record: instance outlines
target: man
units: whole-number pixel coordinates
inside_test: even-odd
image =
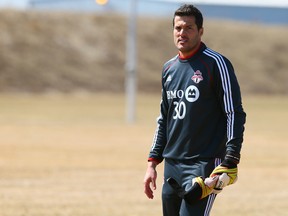
[[[209,215],[215,196],[215,189],[220,180],[219,176],[223,177],[222,173],[229,174],[228,184],[233,184],[237,177],[237,164],[239,163],[246,115],[242,107],[240,89],[231,63],[222,55],[208,48],[201,40],[203,33],[203,18],[201,12],[192,5],[185,4],[175,11],[173,22],[174,43],[179,51],[179,54],[164,64],[162,75],[162,91],[161,110],[154,139],[149,156],[147,169],[144,179],[144,191],[148,198],[153,199],[153,192],[156,188],[156,182],[157,174],[156,167],[164,158],[164,182],[162,190],[162,204],[164,216],[188,215],[198,216]],[[214,182],[211,187],[204,179],[210,176]],[[178,183],[181,187],[176,188]]]

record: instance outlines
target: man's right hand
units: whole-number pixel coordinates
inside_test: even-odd
[[[148,165],[144,179],[144,192],[149,199],[154,199],[153,190],[156,190],[156,185],[157,173],[156,169],[157,163],[158,162],[150,161],[149,160]]]

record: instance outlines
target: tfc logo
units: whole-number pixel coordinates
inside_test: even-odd
[[[202,74],[198,69],[195,73],[194,71],[194,74],[191,79],[197,84],[201,81],[203,80],[203,78]]]

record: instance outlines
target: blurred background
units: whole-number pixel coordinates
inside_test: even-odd
[[[0,0],[0,188],[0,216],[53,216],[86,216],[91,215],[112,216],[161,215],[161,194],[162,166],[159,166],[158,188],[153,201],[147,199],[143,193],[142,181],[146,170],[146,160],[156,125],[155,121],[159,113],[162,64],[177,54],[172,37],[172,14],[184,1],[170,0]],[[195,4],[204,14],[204,43],[230,59],[235,69],[241,88],[244,108],[247,113],[247,122],[243,147],[239,182],[217,198],[212,216],[235,215],[287,215],[288,192],[283,186],[288,180],[287,143],[288,97],[288,2],[284,0],[235,1],[219,0],[197,0],[184,2]]]
[[[128,0],[95,0],[1,0],[1,19],[0,23],[1,31],[0,46],[2,51],[0,58],[1,68],[0,85],[0,92],[25,92],[42,93],[51,91],[70,92],[81,90],[90,92],[107,91],[125,91],[125,66],[131,59],[127,53],[135,50],[132,61],[136,64],[133,69],[138,77],[137,89],[143,92],[154,92],[160,90],[159,75],[163,63],[177,53],[174,47],[172,38],[171,19],[173,12],[183,1],[161,0],[140,0],[136,1]],[[283,0],[271,1],[219,1],[190,1],[202,10],[205,18],[205,28],[204,41],[212,48],[218,50],[231,59],[235,67],[242,86],[243,93],[272,94],[287,94],[287,70],[288,66],[287,55],[287,49],[288,2]],[[134,18],[134,38],[127,40],[128,36],[131,32],[130,20],[131,11],[135,11]]]

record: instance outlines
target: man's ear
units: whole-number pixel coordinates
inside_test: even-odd
[[[202,28],[199,29],[199,32],[200,36],[203,36],[204,30],[203,26]]]

